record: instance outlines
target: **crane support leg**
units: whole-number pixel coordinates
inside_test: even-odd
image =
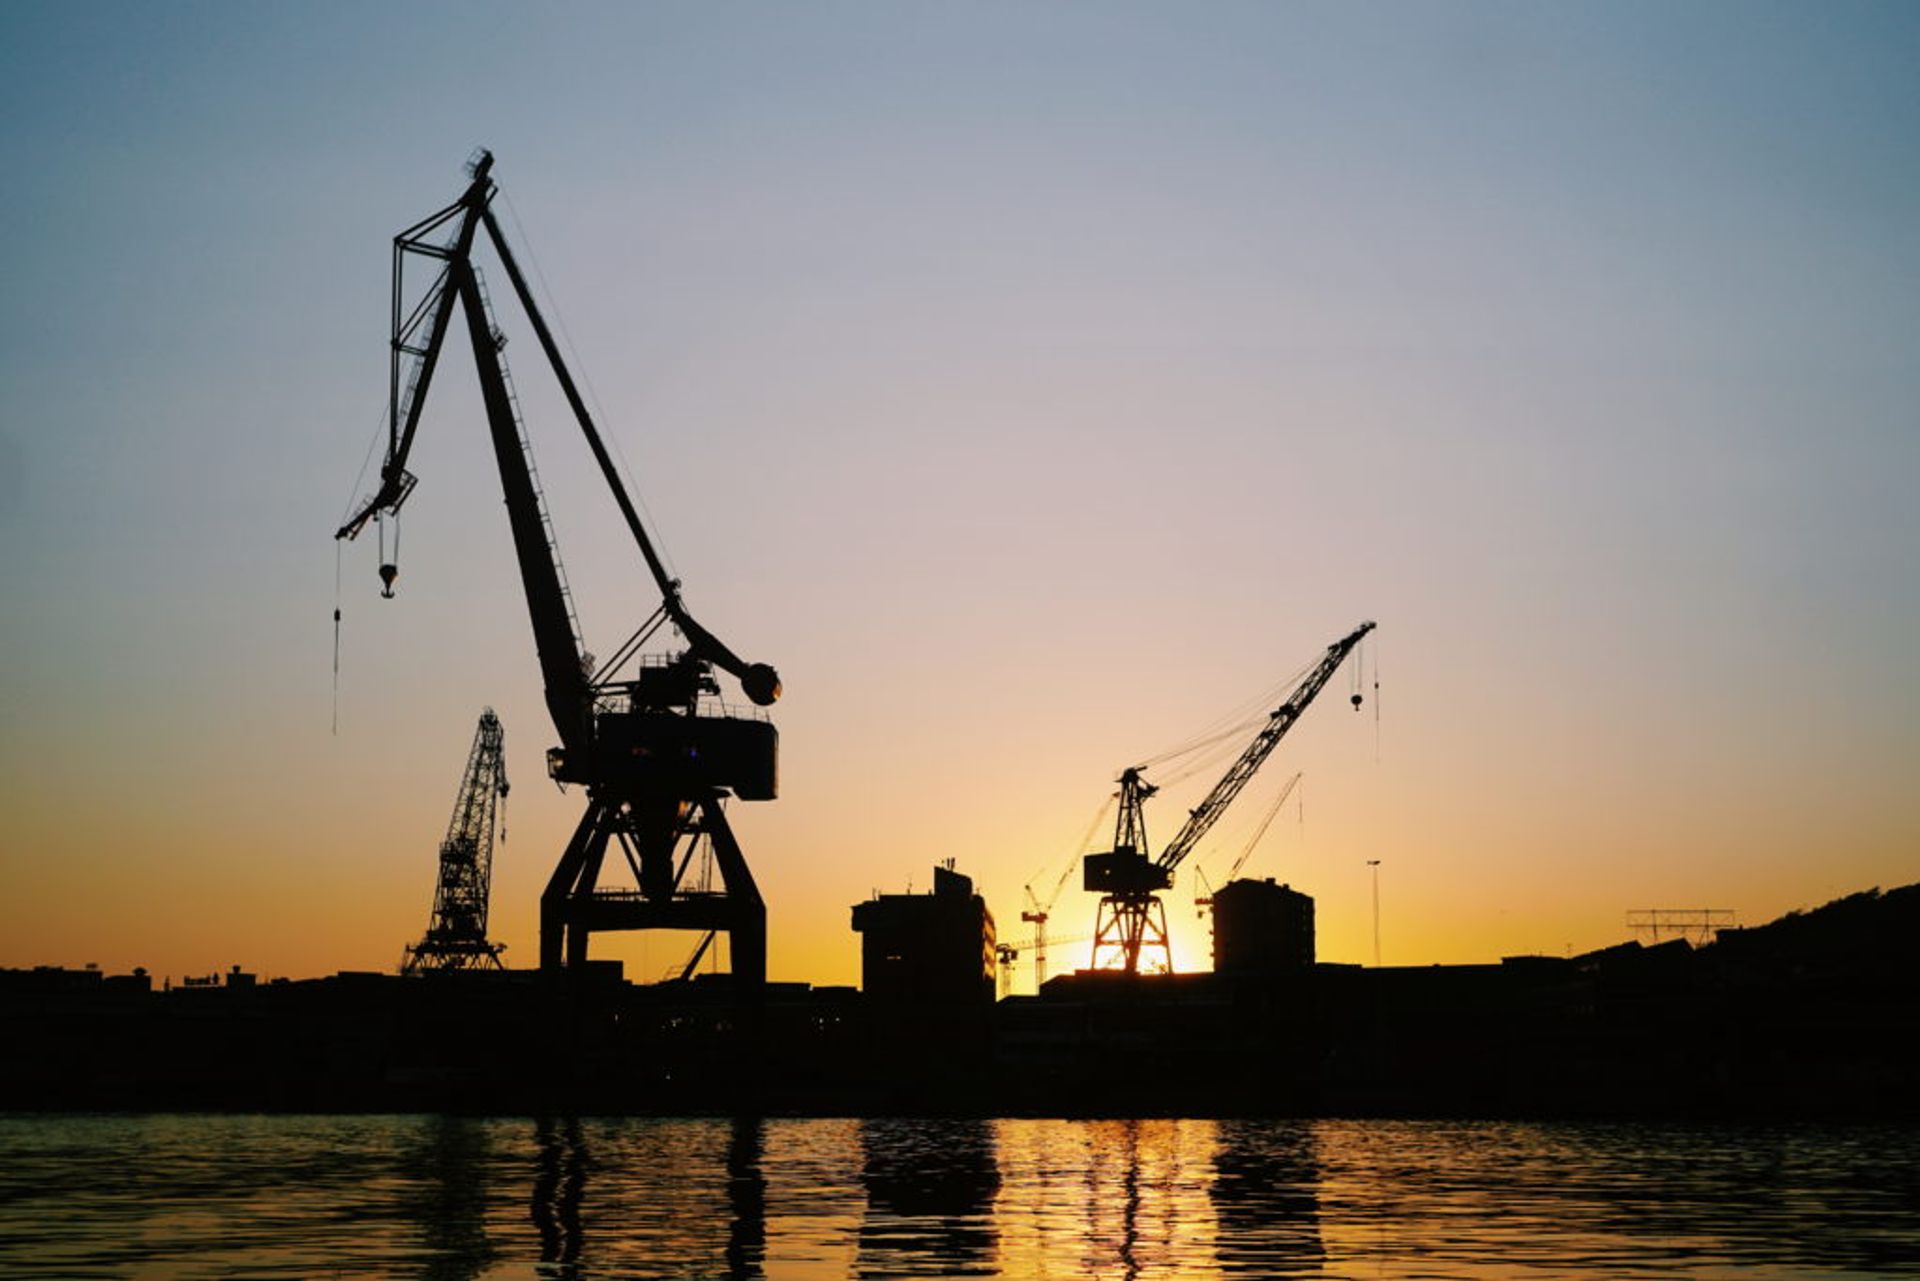
[[[590,804],[544,890],[541,905],[541,965],[544,970],[577,969],[587,963],[592,933],[652,929],[725,930],[729,936],[731,975],[749,993],[764,985],[766,969],[766,910],[743,853],[721,807],[719,793],[709,792],[688,805],[616,807],[597,802]],[[666,861],[677,842],[695,832],[708,838],[724,889],[720,892],[690,890],[645,874]],[[609,841],[617,837],[642,851],[638,890],[599,890],[598,883]]]
[[[1094,948],[1094,968],[1123,970],[1128,973],[1172,972],[1171,950],[1163,904],[1157,896],[1134,896],[1108,895],[1102,899],[1097,909]]]
[[[601,816],[601,806],[590,805],[577,826],[542,895],[541,910],[540,966],[544,970],[559,970],[566,954],[567,905],[575,890],[590,842]]]
[[[616,817],[603,808],[587,842],[578,877],[569,904],[591,900],[603,862],[607,845],[612,835],[610,820]],[[575,912],[568,912],[566,954],[568,968],[578,971],[583,968],[588,960],[591,929]]]
[[[709,797],[702,805],[705,824],[731,907],[729,930],[730,940],[730,968],[737,981],[752,989],[764,985],[766,970],[766,909],[743,853],[717,800]]]

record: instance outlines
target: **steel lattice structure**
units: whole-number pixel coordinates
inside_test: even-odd
[[[423,941],[407,949],[404,973],[501,967],[503,945],[487,940],[492,854],[498,828],[498,804],[508,793],[502,726],[492,708],[482,711],[447,832],[439,851],[439,869],[432,917]]]

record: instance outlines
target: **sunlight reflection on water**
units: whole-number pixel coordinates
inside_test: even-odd
[[[953,1276],[1086,1277],[1847,1277],[1920,1273],[1920,1147],[1912,1130],[1859,1127],[1710,1127],[1351,1121],[522,1119],[158,1116],[0,1117],[0,1274],[23,1277],[415,1277],[436,1281],[521,1278]]]

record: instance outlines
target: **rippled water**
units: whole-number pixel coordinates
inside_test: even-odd
[[[1920,1274],[1920,1133],[1911,1130],[1345,1121],[526,1120],[431,1117],[0,1116],[0,1274],[19,1277],[484,1278],[953,1276],[1082,1277],[1666,1277],[1821,1278]]]

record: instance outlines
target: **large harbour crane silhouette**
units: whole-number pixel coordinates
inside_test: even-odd
[[[1143,803],[1159,789],[1144,778],[1142,765],[1126,768],[1119,777],[1120,799],[1112,850],[1087,856],[1083,863],[1083,888],[1102,895],[1097,911],[1092,966],[1139,973],[1143,951],[1158,952],[1163,969],[1171,971],[1171,948],[1159,891],[1171,889],[1174,871],[1242,790],[1348,656],[1375,624],[1368,620],[1334,643],[1269,716],[1260,731],[1156,858],[1149,855]]]
[[[549,709],[560,743],[547,754],[550,776],[586,787],[588,804],[540,899],[540,965],[549,971],[583,966],[593,932],[666,928],[728,933],[734,980],[757,989],[765,975],[765,907],[724,811],[724,799],[766,800],[777,794],[777,732],[764,716],[717,709],[716,667],[732,675],[755,705],[771,705],[782,691],[773,667],[744,661],[691,616],[647,533],[491,209],[493,156],[481,150],[469,165],[470,183],[459,199],[394,238],[388,440],[378,488],[337,531],[336,538],[352,539],[370,523],[393,520],[417,483],[406,465],[454,309],[462,311],[474,358]],[[662,599],[607,662],[596,666],[585,648],[503,352],[505,344],[473,253],[483,227]],[[630,678],[621,676],[651,638],[668,624],[687,642],[683,652],[641,660]],[[635,889],[602,889],[600,876],[608,847],[617,846],[632,871]],[[405,276],[409,264],[430,264],[435,274],[417,301],[409,304]],[[703,848],[719,870],[723,888],[716,891],[687,874]],[[389,596],[398,567],[387,561],[380,572]]]

